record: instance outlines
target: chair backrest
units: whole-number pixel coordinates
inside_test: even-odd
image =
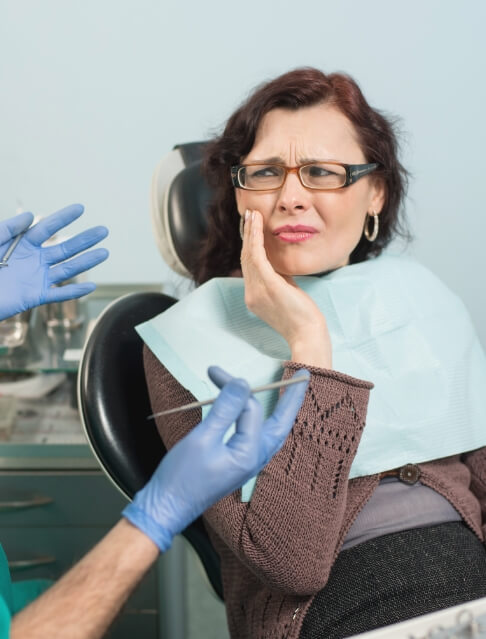
[[[176,303],[176,299],[160,293],[144,292],[127,295],[116,300],[101,314],[86,343],[81,360],[78,379],[78,403],[85,432],[95,455],[106,473],[118,489],[129,499],[148,481],[166,451],[153,421],[147,421],[147,416],[152,412],[144,375],[142,350],[143,342],[134,329],[136,325],[157,315]],[[211,544],[201,519],[198,519],[182,533],[195,549],[205,569],[209,581],[218,597],[223,598],[219,558]]]

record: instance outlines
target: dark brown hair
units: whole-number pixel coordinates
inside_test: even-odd
[[[234,191],[230,176],[230,166],[239,163],[252,149],[258,128],[264,115],[276,107],[294,110],[322,103],[331,104],[340,110],[354,125],[360,146],[368,163],[378,162],[381,166],[373,175],[375,179],[382,179],[385,185],[385,201],[380,216],[380,228],[378,238],[372,244],[363,236],[349,257],[352,264],[380,254],[393,238],[398,235],[410,240],[410,236],[399,216],[406,191],[408,174],[398,160],[398,143],[393,122],[368,104],[356,82],[351,77],[340,73],[326,74],[314,68],[299,68],[282,75],[258,87],[228,120],[222,134],[210,142],[205,153],[204,172],[214,195],[208,210],[208,233],[203,243],[193,271],[195,282],[200,284],[214,277],[226,276],[239,267],[241,244],[239,233],[239,219]]]

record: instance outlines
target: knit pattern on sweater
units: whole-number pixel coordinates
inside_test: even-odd
[[[312,373],[306,396],[291,432],[282,448],[259,475],[251,501],[242,504],[240,491],[236,491],[205,511],[204,520],[211,539],[221,559],[223,584],[229,629],[233,639],[294,639],[298,637],[305,614],[316,594],[326,585],[330,571],[349,528],[379,482],[379,475],[348,480],[349,472],[363,432],[371,384],[331,370],[306,367]],[[478,536],[483,539],[478,501],[469,491],[470,470],[455,457],[447,471],[458,474],[449,484],[439,461],[423,465],[426,477],[423,482],[435,489],[438,485]],[[144,354],[146,374],[153,413],[195,401],[194,396],[179,384],[145,346]],[[201,420],[201,409],[157,418],[157,426],[165,444],[169,449]],[[304,365],[286,362],[283,378],[287,378]],[[480,452],[476,464],[484,470],[486,453]],[[485,490],[484,472],[481,487]]]

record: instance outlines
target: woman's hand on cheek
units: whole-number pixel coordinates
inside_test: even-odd
[[[311,298],[297,286],[291,277],[278,274],[273,268],[267,257],[264,246],[263,219],[258,211],[246,212],[241,260],[242,271],[245,283],[245,302],[248,308],[283,337],[290,346],[292,360],[326,368],[331,368],[331,345],[325,318]]]

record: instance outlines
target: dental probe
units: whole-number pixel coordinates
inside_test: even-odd
[[[26,234],[29,229],[26,229],[18,235],[15,238],[7,250],[0,262],[0,267],[8,267],[8,260],[19,243],[24,235]]]
[[[250,389],[251,394],[274,389],[306,381],[309,379],[306,375],[285,380],[274,382]],[[152,419],[159,416],[171,414],[176,412],[189,410],[214,403],[217,398],[215,397],[199,402],[195,402],[159,412],[148,416],[147,419]]]

